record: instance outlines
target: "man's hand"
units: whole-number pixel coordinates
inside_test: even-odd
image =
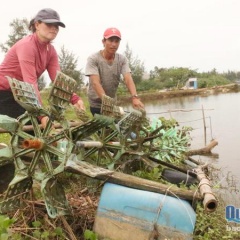
[[[139,98],[137,98],[133,97],[132,100],[132,104],[133,108],[141,110],[144,110],[145,111],[144,105]]]
[[[74,104],[74,106],[77,110],[81,110],[86,111],[86,109],[82,100],[83,99],[79,99],[77,103]]]

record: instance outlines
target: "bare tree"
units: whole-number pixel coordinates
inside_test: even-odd
[[[131,69],[133,79],[135,83],[140,83],[142,81],[145,69],[144,63],[140,60],[139,61],[138,57],[134,57],[133,54],[132,50],[130,49],[128,44],[126,45],[126,49],[124,53],[124,54],[128,60],[130,69]]]
[[[65,48],[63,45],[61,48],[61,51],[59,55],[59,59],[61,71],[65,74],[73,78],[77,83],[77,90],[81,90],[80,89],[83,83],[83,75],[81,72],[81,70],[77,70],[78,59],[76,58],[74,54],[65,49]]]

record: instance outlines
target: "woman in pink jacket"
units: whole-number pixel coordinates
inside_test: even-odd
[[[40,103],[41,100],[38,88],[38,79],[46,69],[52,81],[55,79],[57,73],[60,69],[57,52],[51,43],[56,37],[59,31],[59,26],[65,28],[65,24],[61,22],[59,14],[54,9],[46,8],[39,11],[35,17],[30,22],[29,28],[32,32],[32,34],[25,37],[13,45],[9,50],[0,66],[0,114],[7,115],[11,117],[16,118],[26,111],[15,101],[6,76],[22,81],[33,84],[39,97]],[[85,110],[83,102],[81,98],[74,93],[70,102],[78,109]],[[42,125],[45,126],[49,118],[44,116],[41,120]]]

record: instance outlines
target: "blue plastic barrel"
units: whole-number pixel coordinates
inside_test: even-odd
[[[135,189],[111,183],[106,183],[103,188],[100,199],[96,215],[94,226],[94,231],[101,237],[108,238],[114,240],[126,240],[135,239],[140,240],[151,239],[192,239],[196,218],[195,212],[189,202],[173,197],[162,194]]]

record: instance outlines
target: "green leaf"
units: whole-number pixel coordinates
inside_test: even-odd
[[[63,235],[63,231],[62,228],[58,227],[54,230],[57,236],[62,236]]]
[[[33,222],[32,223],[33,227],[37,228],[41,226],[43,224],[39,221],[35,221]]]

